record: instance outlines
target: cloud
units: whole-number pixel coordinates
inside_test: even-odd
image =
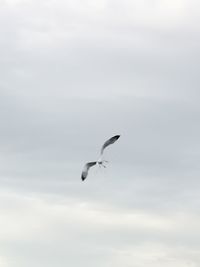
[[[0,261],[4,267],[47,266],[79,266],[84,264],[88,266],[132,266],[133,262],[138,266],[199,266],[199,189],[199,157],[200,153],[199,140],[199,65],[199,25],[199,4],[196,0],[188,1],[89,1],[20,1],[1,1],[0,8],[1,37],[0,48],[1,65],[0,98],[0,133],[0,181],[1,185],[0,198],[0,224],[1,244]],[[84,162],[98,158],[99,148],[106,139],[115,134],[121,134],[119,142],[106,151],[105,157],[110,161],[106,171],[92,170],[87,180],[83,184],[79,178]]]
[[[185,214],[166,214],[162,216],[137,210],[128,211],[121,209],[116,209],[111,206],[104,206],[100,204],[85,203],[65,197],[59,197],[20,195],[16,193],[5,191],[1,192],[1,199],[7,206],[1,205],[1,244],[3,248],[1,252],[9,266],[13,265],[8,261],[15,259],[17,267],[19,261],[24,267],[29,261],[32,267],[35,264],[48,264],[53,267],[57,260],[60,266],[64,266],[70,263],[76,267],[84,258],[91,267],[94,262],[93,255],[98,257],[102,254],[103,258],[98,261],[97,266],[110,263],[110,266],[114,266],[124,262],[125,266],[130,266],[132,260],[141,267],[148,263],[151,267],[162,263],[167,266],[175,266],[182,263],[188,262],[193,267],[200,260],[196,251],[198,247],[191,235],[191,224],[193,237],[196,237],[200,217],[193,214],[189,217]],[[76,256],[78,250],[79,260]],[[184,219],[184,227],[181,226]],[[185,252],[188,257],[184,258]],[[190,235],[187,234],[190,229]],[[18,244],[16,248],[14,244]]]

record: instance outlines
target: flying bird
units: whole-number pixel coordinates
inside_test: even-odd
[[[88,174],[90,167],[91,167],[97,164],[100,168],[102,165],[105,169],[107,167],[103,164],[108,162],[109,161],[103,160],[103,153],[105,149],[105,148],[114,143],[119,139],[120,135],[116,135],[112,137],[105,142],[102,147],[100,153],[100,157],[97,161],[91,162],[86,163],[84,167],[81,175],[81,179],[84,181],[86,178]]]

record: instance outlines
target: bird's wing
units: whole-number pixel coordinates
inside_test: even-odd
[[[90,168],[91,167],[97,164],[95,163],[97,162],[90,162],[86,163],[84,167],[81,175],[81,179],[84,181],[86,178],[88,174],[88,172]]]
[[[106,141],[103,145],[101,149],[101,157],[103,154],[103,152],[106,147],[112,144],[119,139],[120,135],[116,135],[112,137]]]

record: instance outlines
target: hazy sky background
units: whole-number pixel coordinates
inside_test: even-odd
[[[0,5],[0,112],[0,267],[80,267],[200,267],[200,144],[199,66],[200,58],[199,46],[200,38],[200,3],[196,0],[48,0],[1,0]],[[97,159],[100,147],[105,140],[115,134],[122,134],[116,144],[106,150],[106,159],[110,161],[108,169],[99,171],[94,168],[84,183],[80,179],[81,171],[85,162]]]

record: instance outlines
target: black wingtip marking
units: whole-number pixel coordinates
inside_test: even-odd
[[[81,177],[81,178],[83,182],[86,178],[83,174]]]

